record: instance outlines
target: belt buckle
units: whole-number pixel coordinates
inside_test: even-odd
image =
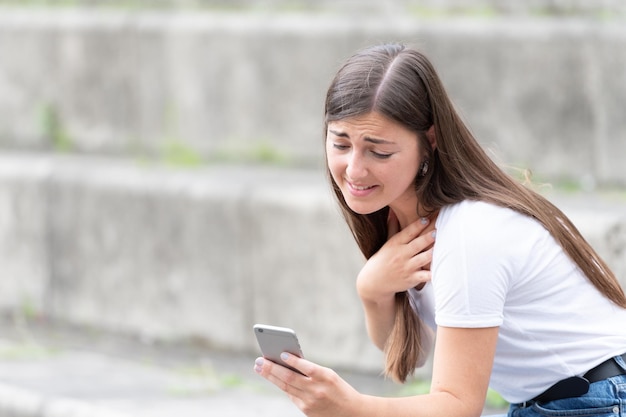
[[[519,408],[526,408],[531,406],[536,402],[533,400],[528,400],[518,404]]]

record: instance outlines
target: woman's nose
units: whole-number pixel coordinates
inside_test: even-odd
[[[367,168],[366,163],[361,155],[357,152],[352,152],[349,157],[346,169],[347,176],[351,179],[357,179],[364,178],[367,174]]]

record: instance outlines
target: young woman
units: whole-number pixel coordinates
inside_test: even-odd
[[[307,416],[446,416],[480,416],[489,385],[511,403],[509,416],[626,416],[626,297],[614,275],[560,210],[507,175],[490,160],[456,113],[432,65],[421,53],[396,44],[368,48],[349,59],[337,74],[328,91],[325,108],[327,165],[332,185],[347,222],[367,261],[357,277],[357,290],[364,308],[369,336],[386,354],[386,373],[402,383],[435,347],[431,390],[430,394],[400,398],[383,398],[359,394],[331,370],[292,355],[284,355],[287,363],[301,371],[306,377],[259,357],[254,370],[285,391]]]

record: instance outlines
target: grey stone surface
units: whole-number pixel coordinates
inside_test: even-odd
[[[178,415],[243,417],[250,416],[294,417],[303,415],[281,391],[254,373],[252,369],[255,356],[221,352],[187,344],[162,345],[143,342],[135,338],[116,337],[101,331],[61,326],[45,321],[10,322],[0,315],[0,416],[5,417],[161,417]],[[338,374],[363,394],[386,396],[408,395],[418,392],[415,386],[411,389],[400,386],[376,374],[337,369]],[[502,405],[487,404],[484,410],[486,415],[502,411]]]
[[[389,0],[382,2],[374,0],[127,0],[119,3],[118,7],[134,7],[141,9],[194,10],[200,9],[209,10],[236,10],[242,12],[284,12],[288,10],[297,10],[312,13],[348,13],[352,15],[379,15],[404,13],[419,15],[456,15],[466,13],[481,16],[503,15],[526,16],[585,16],[597,18],[609,18],[615,15],[623,16],[626,12],[626,6],[619,0],[527,0],[523,2],[514,0]],[[101,6],[110,6],[109,0],[75,0],[69,5],[81,7],[97,8]],[[4,0],[5,4],[20,4],[20,0]],[[49,5],[54,4],[42,2]]]
[[[131,337],[116,337],[102,331],[56,325],[47,321],[12,322],[0,316],[0,416],[7,417],[161,417],[176,415],[194,416],[257,416],[294,417],[303,415],[281,391],[254,373],[252,369],[255,356],[220,352],[189,344],[153,344]],[[341,376],[363,393],[382,395],[399,395],[401,387],[373,373],[362,373],[339,370]]]
[[[253,358],[248,359],[247,374],[242,374],[241,369],[231,369],[227,376],[234,379],[232,388],[220,379],[226,377],[216,372],[213,364],[208,358],[202,363],[188,362],[189,368],[165,366],[155,363],[142,363],[135,360],[89,351],[62,349],[34,358],[0,359],[0,414],[4,417],[162,417],[175,415],[196,416],[216,415],[223,416],[263,416],[294,417],[303,415],[286,397],[252,372]],[[3,340],[2,347],[25,349],[17,343]],[[220,365],[228,367],[244,358],[230,359]]]
[[[214,348],[243,352],[257,351],[251,328],[257,322],[296,328],[306,356],[331,366],[380,371],[382,356],[367,339],[361,308],[353,284],[363,260],[338,211],[321,171],[262,167],[211,166],[188,171],[127,161],[62,155],[1,154],[0,159],[0,250],[1,310],[28,316],[40,316],[73,324],[160,341],[198,341]],[[572,218],[625,284],[626,197],[620,192],[611,195],[591,194],[567,195],[556,193],[550,197]]]
[[[621,111],[626,100],[625,28],[619,4],[602,3],[620,16],[605,19],[428,19],[397,15],[411,1],[397,3],[363,11],[363,19],[346,19],[340,15],[185,13],[0,10],[0,146],[4,149],[33,150],[68,149],[71,154],[0,153],[0,314],[79,326],[88,343],[79,349],[57,350],[5,338],[13,330],[4,323],[0,329],[0,416],[5,417],[219,415],[295,416],[301,414],[280,392],[260,390],[249,368],[257,349],[250,327],[257,321],[296,328],[306,356],[327,366],[369,373],[360,387],[377,393],[386,390],[374,376],[381,368],[382,356],[367,339],[353,281],[363,261],[333,202],[320,169],[322,98],[333,72],[346,55],[367,44],[395,39],[419,46],[431,56],[457,105],[484,145],[492,149],[497,159],[532,169],[543,178],[573,178],[592,189],[596,182],[625,183],[626,125]],[[621,192],[611,193],[548,194],[567,213],[626,285],[626,196]],[[135,346],[117,356],[97,353],[105,342],[94,336],[100,332],[133,337],[148,345],[163,343],[199,344],[205,352],[230,351],[243,356],[235,361],[221,356],[200,362],[200,375],[128,359]],[[195,169],[177,169],[137,162],[136,157],[166,156],[174,145],[214,160],[284,153],[291,162],[311,169],[211,165]],[[533,1],[519,12],[519,2],[500,2],[503,14],[532,15],[532,7],[552,7],[564,13],[568,7],[594,16],[605,11],[593,2]],[[212,368],[245,376],[242,384],[231,390],[217,383]],[[424,6],[458,8],[457,0],[430,0]],[[360,13],[349,1],[333,3],[339,12]],[[106,154],[131,158],[106,158]]]
[[[361,260],[352,239],[334,207],[321,172],[280,169],[217,167],[188,171],[94,158],[63,156],[2,156],[0,165],[12,174],[0,177],[6,201],[18,200],[23,193],[22,183],[30,181],[29,188],[39,188],[41,201],[28,201],[37,212],[28,223],[34,237],[21,235],[16,225],[25,223],[18,210],[0,212],[5,227],[0,230],[0,240],[8,247],[24,247],[22,258],[16,258],[11,251],[0,253],[0,262],[13,267],[0,271],[6,289],[2,296],[4,310],[24,312],[23,300],[38,300],[26,314],[38,314],[67,322],[160,340],[200,340],[216,348],[244,351],[257,350],[251,329],[255,321],[297,327],[304,346],[311,346],[310,358],[324,360],[329,364],[379,369],[382,357],[366,339],[360,307],[353,285]],[[342,318],[340,326],[335,325],[337,316]],[[38,178],[30,172],[45,172]]]
[[[399,40],[423,49],[432,59],[456,104],[481,141],[502,161],[531,169],[543,178],[566,178],[585,183],[626,183],[626,172],[620,157],[626,153],[626,119],[622,116],[626,95],[626,26],[621,15],[614,18],[484,17],[415,17],[409,13],[369,14],[357,19],[346,19],[343,14],[181,12],[177,13],[72,10],[28,11],[7,9],[0,12],[0,113],[0,142],[4,147],[30,149],[68,147],[78,152],[152,156],[165,154],[174,146],[182,146],[208,159],[238,158],[247,153],[256,156],[265,151],[299,164],[318,165],[321,155],[321,122],[324,92],[340,63],[354,51],[368,44]]]
[[[39,311],[45,308],[45,295],[48,289],[49,267],[47,232],[47,221],[48,211],[46,193],[46,179],[50,168],[44,164],[29,164],[25,167],[20,159],[8,158],[0,166],[0,246],[2,292],[0,291],[0,309],[34,310]]]

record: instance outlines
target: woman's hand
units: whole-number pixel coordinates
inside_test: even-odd
[[[307,376],[302,375],[262,358],[256,360],[254,370],[285,392],[299,409],[310,417],[365,417],[446,416],[480,416],[486,395],[498,338],[499,327],[485,328],[452,328],[440,326],[438,329],[437,342],[434,358],[432,384],[430,394],[401,397],[377,397],[359,393],[338,376],[334,371],[289,354],[281,359]]]
[[[362,300],[370,302],[376,302],[387,301],[393,298],[395,294],[423,284],[431,279],[430,264],[432,257],[432,248],[435,240],[434,225],[428,219],[422,218],[399,231],[399,225],[391,209],[388,221],[388,239],[381,249],[368,260],[360,272],[357,279],[357,291]]]
[[[363,406],[362,396],[352,387],[329,368],[325,368],[291,354],[284,353],[280,356],[286,363],[306,375],[306,377],[263,358],[257,358],[254,369],[259,374],[285,392],[296,406],[306,415],[310,417],[321,416],[332,416],[336,417],[361,415],[359,408]]]

